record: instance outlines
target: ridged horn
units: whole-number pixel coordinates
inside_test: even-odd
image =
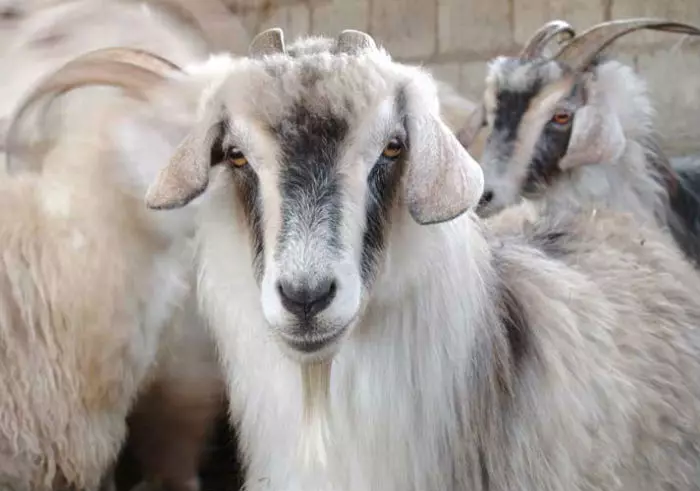
[[[276,27],[265,30],[256,35],[251,42],[249,49],[249,55],[252,57],[261,57],[267,55],[279,53],[285,53],[284,35],[282,29]]]
[[[341,32],[338,36],[336,42],[336,48],[337,52],[352,53],[368,49],[376,49],[376,43],[370,35],[361,31],[349,29]]]
[[[109,86],[121,88],[134,97],[144,99],[147,91],[154,86],[166,80],[174,73],[180,71],[178,66],[161,57],[145,51],[126,48],[107,48],[88,52],[68,62],[48,75],[35,86],[24,99],[14,113],[9,124],[6,137],[6,165],[9,172],[14,171],[11,158],[13,153],[20,148],[18,143],[19,129],[29,110],[45,97],[45,104],[48,104],[59,96],[77,88],[94,85]]]
[[[643,29],[691,35],[700,35],[700,28],[688,24],[661,19],[647,18],[632,19],[612,21],[599,24],[587,30],[567,44],[554,56],[556,60],[566,64],[576,71],[582,71],[586,69],[599,53],[617,39],[627,34]]]
[[[575,32],[572,26],[568,23],[562,20],[555,20],[548,22],[538,29],[532,37],[525,43],[524,47],[519,55],[520,59],[530,60],[541,56],[544,48],[553,38],[563,34],[569,39],[575,37]]]

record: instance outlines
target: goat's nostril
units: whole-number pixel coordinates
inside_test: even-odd
[[[484,206],[488,204],[493,200],[494,194],[492,190],[489,189],[484,191],[481,197],[479,202],[479,206]]]
[[[283,306],[290,312],[301,317],[312,317],[327,308],[335,296],[337,289],[337,285],[334,279],[330,278],[311,285],[307,282],[303,282],[297,283],[283,280],[278,283],[277,287]]]

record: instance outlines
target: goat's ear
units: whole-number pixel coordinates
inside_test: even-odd
[[[473,111],[468,118],[463,127],[456,132],[457,139],[465,148],[469,148],[472,143],[479,132],[484,126],[484,117],[485,117],[483,104],[479,104]]]
[[[216,126],[211,128],[202,135],[195,131],[191,133],[179,144],[169,162],[159,173],[155,181],[148,188],[145,201],[148,208],[155,209],[170,209],[183,207],[204,192],[208,185],[212,150],[221,130]]]
[[[610,110],[608,105],[586,105],[578,110],[575,114],[571,136],[566,154],[560,161],[559,166],[563,171],[579,166],[600,162],[611,162],[617,160],[625,149],[626,140],[621,124],[614,111]]]
[[[427,114],[419,117],[409,118],[409,150],[405,194],[410,213],[416,222],[423,225],[448,221],[455,218],[476,205],[483,191],[484,179],[481,168],[460,143],[452,132],[437,116]]]

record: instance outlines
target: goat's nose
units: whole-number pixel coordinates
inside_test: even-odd
[[[486,189],[483,193],[478,204],[479,208],[489,204],[493,199],[494,195],[493,191],[490,189]]]
[[[278,290],[283,306],[290,312],[300,317],[312,317],[327,308],[335,296],[336,292],[336,283],[334,279],[330,278],[318,282],[314,286],[307,283],[298,283],[282,280],[278,284]]]

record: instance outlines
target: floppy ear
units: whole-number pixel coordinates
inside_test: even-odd
[[[219,135],[220,127],[216,125],[199,135],[196,130],[189,134],[180,144],[166,166],[159,173],[155,181],[148,188],[145,199],[147,207],[153,209],[170,209],[183,207],[204,192],[208,184],[212,149]]]
[[[448,221],[455,218],[476,205],[483,191],[484,179],[481,168],[459,142],[450,129],[436,116],[429,114],[424,116],[409,118],[409,153],[406,173],[405,194],[410,213],[416,222],[423,225]]]
[[[561,160],[558,166],[563,170],[568,170],[578,166],[601,162],[609,162],[617,160],[624,150],[626,141],[622,127],[614,111],[610,110],[608,105],[587,105],[576,111],[570,140],[566,154]]]

